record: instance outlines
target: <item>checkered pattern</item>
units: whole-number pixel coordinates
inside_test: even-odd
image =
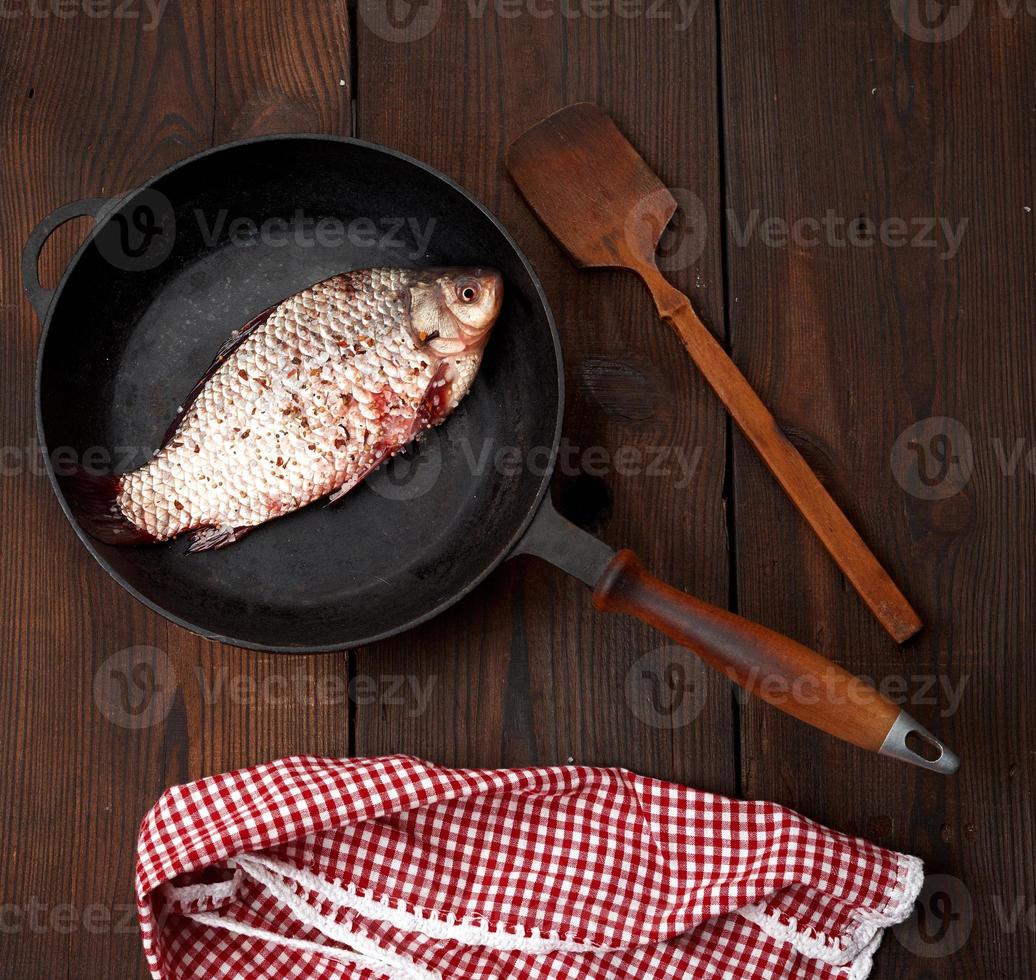
[[[168,789],[141,824],[136,885],[141,930],[151,976],[165,980],[304,977],[316,980],[408,978],[684,978],[855,980],[866,976],[883,928],[908,916],[922,879],[920,861],[829,831],[775,804],[731,800],[618,770],[581,767],[487,771],[442,769],[408,757],[343,760],[294,757]]]

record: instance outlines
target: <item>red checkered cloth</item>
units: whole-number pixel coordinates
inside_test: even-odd
[[[294,757],[168,789],[141,824],[136,885],[141,931],[151,976],[168,980],[231,978],[472,978],[688,978],[865,978],[883,928],[907,918],[922,882],[921,861],[830,831],[772,803],[736,801],[614,769],[568,767],[489,771],[443,769],[409,757],[341,760]]]

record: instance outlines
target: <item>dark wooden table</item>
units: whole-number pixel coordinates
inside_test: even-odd
[[[131,899],[137,822],[166,785],[284,755],[413,753],[450,766],[510,766],[567,762],[622,766],[724,793],[777,800],[827,824],[924,857],[932,880],[915,921],[883,943],[874,975],[885,978],[1031,978],[1036,972],[1036,866],[1032,787],[1036,747],[1033,577],[1036,435],[1036,20],[1023,3],[926,4],[909,0],[769,2],[614,0],[401,3],[391,19],[384,2],[201,0],[157,4],[6,0],[0,24],[0,203],[2,207],[2,650],[0,662],[0,975],[6,978],[144,976]],[[407,636],[354,653],[290,659],[213,645],[161,620],[124,595],[75,541],[40,471],[33,419],[33,372],[39,325],[20,289],[20,248],[38,219],[67,200],[119,193],[191,154],[237,137],[287,131],[351,134],[420,156],[472,190],[508,225],[541,274],[562,332],[569,373],[565,452],[554,490],[565,512],[692,592],[794,636],[882,685],[962,754],[959,778],[936,778],[836,743],[731,690],[638,623],[596,616],[582,586],[528,558],[509,563],[451,612]],[[639,285],[619,274],[576,272],[522,204],[501,167],[505,145],[546,113],[580,98],[600,102],[677,194],[685,215],[667,244],[667,266],[929,624],[916,640],[898,649],[879,628],[726,418]],[[75,221],[51,239],[40,262],[45,281],[54,282],[87,228]],[[122,682],[125,709],[97,691]]]

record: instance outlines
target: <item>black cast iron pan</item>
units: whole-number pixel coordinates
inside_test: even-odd
[[[354,139],[277,135],[224,146],[186,160],[119,200],[92,199],[59,208],[33,231],[22,258],[26,290],[43,323],[37,374],[37,424],[57,497],[83,543],[105,570],[138,599],[188,630],[236,645],[279,652],[326,651],[354,647],[412,628],[458,601],[507,557],[522,552],[537,554],[593,586],[596,605],[643,617],[785,711],[854,743],[946,771],[955,759],[939,745],[939,760],[930,763],[904,746],[906,733],[919,728],[872,689],[865,705],[846,708],[845,698],[859,681],[795,642],[675,591],[647,575],[629,552],[616,552],[557,516],[546,495],[561,428],[564,373],[556,328],[536,274],[500,223],[459,186],[413,158]],[[456,412],[415,453],[377,474],[333,508],[313,506],[268,524],[226,549],[186,557],[184,543],[122,548],[101,544],[76,525],[57,473],[69,458],[80,465],[129,470],[149,458],[181,403],[231,330],[298,289],[343,270],[380,265],[490,265],[505,277],[505,303],[475,386]],[[52,293],[40,287],[37,257],[47,236],[66,220],[85,213],[98,221]],[[811,706],[791,690],[768,696],[759,681],[814,679],[820,695]],[[493,464],[502,449],[523,463],[518,469]]]

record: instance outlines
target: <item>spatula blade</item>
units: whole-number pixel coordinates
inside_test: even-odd
[[[510,145],[506,159],[507,169],[527,202],[579,267],[635,267],[652,261],[659,239],[678,206],[676,200],[606,113],[594,104],[586,102],[566,106],[534,126]]]

